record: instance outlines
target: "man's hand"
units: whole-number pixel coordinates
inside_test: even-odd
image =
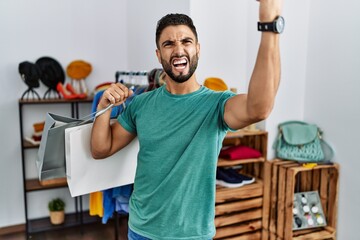
[[[259,13],[259,21],[262,22],[272,22],[277,16],[281,15],[282,10],[283,0],[256,0],[260,2]]]
[[[126,99],[132,96],[133,95],[133,91],[122,84],[118,83],[114,83],[106,90],[104,92],[100,100],[98,105],[97,110],[100,110],[105,108],[110,104],[114,104],[114,106],[117,106],[121,104],[126,101]]]
[[[110,124],[111,111],[107,111],[107,112],[96,118],[93,124],[91,136],[91,151],[93,158],[98,159],[102,159],[107,157],[126,146],[128,144],[136,137],[136,134],[131,133],[126,130],[116,121],[112,124]],[[105,90],[100,100],[98,105],[97,110],[105,109],[109,104],[113,104],[117,106],[125,102],[127,98],[133,95],[133,91],[122,84],[121,83],[112,84],[107,90]]]

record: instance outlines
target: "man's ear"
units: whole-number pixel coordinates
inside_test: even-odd
[[[156,49],[156,55],[158,59],[158,61],[161,65],[161,55],[159,49]]]

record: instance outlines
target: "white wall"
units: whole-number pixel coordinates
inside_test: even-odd
[[[246,35],[248,23],[247,9],[248,1],[226,0],[228,1],[208,0],[199,0],[195,1],[191,1],[191,16],[197,28],[201,51],[197,75],[197,79],[201,84],[208,77],[219,77],[223,79],[229,87],[236,87],[239,92],[245,92],[247,88],[247,84],[246,75],[247,39]]]
[[[279,123],[290,120],[301,120],[304,116],[304,101],[305,89],[306,69],[307,65],[306,63],[308,51],[308,32],[309,6],[310,0],[304,0],[302,1],[284,1],[284,5],[283,14],[286,20],[286,29],[280,40],[281,50],[281,66],[282,70],[281,75],[281,80],[274,108],[270,116],[266,121],[266,129],[269,133],[268,157],[271,159],[275,156],[272,148],[272,144],[276,137],[278,131],[277,126]]]
[[[359,70],[360,64],[360,32],[360,18],[358,13],[360,9],[360,2],[355,0],[337,1],[318,0],[311,2],[308,51],[307,64],[305,106],[305,120],[317,123],[322,127],[325,133],[325,137],[335,149],[335,161],[340,163],[340,193],[338,215],[338,223],[339,227],[338,239],[358,239],[359,235],[357,230],[360,213],[359,199],[360,195],[358,184],[360,180],[359,142],[360,130],[358,126],[360,121],[360,74]]]

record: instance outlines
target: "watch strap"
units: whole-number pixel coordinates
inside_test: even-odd
[[[269,31],[274,32],[275,28],[274,30],[274,22],[269,22],[261,23],[263,22],[258,22],[258,31]]]

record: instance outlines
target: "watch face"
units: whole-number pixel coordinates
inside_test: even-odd
[[[281,16],[279,16],[276,20],[276,30],[278,33],[282,33],[284,29],[285,25],[285,21],[283,17]]]

